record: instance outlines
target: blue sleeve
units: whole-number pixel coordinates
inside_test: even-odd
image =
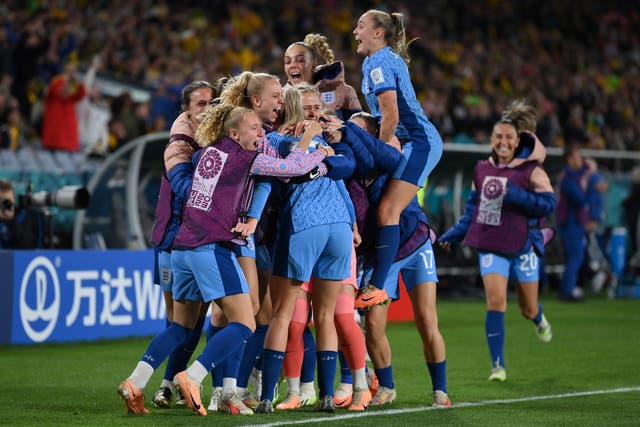
[[[588,185],[588,190],[586,195],[588,207],[589,215],[589,219],[600,222],[603,220],[604,208],[604,202],[602,194],[596,187],[599,183],[603,181],[602,176],[598,173],[594,173],[590,178]]]
[[[176,165],[168,172],[167,176],[169,180],[173,193],[184,200],[188,199],[194,169],[191,163],[184,162]]]
[[[355,159],[352,151],[347,144],[340,142],[331,145],[336,155],[324,159],[323,162],[327,165],[328,171],[325,176],[334,180],[348,179],[352,176],[355,168]]]
[[[251,218],[259,219],[261,216],[267,201],[269,195],[271,191],[271,182],[268,178],[263,180],[257,180],[255,185],[252,200],[248,212],[247,216]]]
[[[565,176],[565,177],[561,183],[561,191],[564,196],[567,200],[572,206],[581,207],[586,204],[586,197],[585,193],[582,189],[578,182],[574,179]]]
[[[553,192],[534,192],[526,190],[508,182],[507,185],[507,192],[505,196],[505,202],[511,204],[515,205],[525,210],[526,214],[532,217],[539,218],[549,215],[555,210],[557,204],[557,200]]]
[[[352,150],[355,157],[357,171],[361,174],[365,174],[375,167],[377,167],[380,173],[391,172],[396,168],[401,159],[402,154],[396,149],[383,142],[351,122],[346,122],[342,132],[344,142],[348,144]]]
[[[477,193],[474,189],[469,195],[465,207],[464,212],[456,224],[441,236],[438,238],[438,242],[448,242],[453,246],[459,244],[464,238],[471,224],[472,218],[477,202]]]
[[[352,227],[356,222],[356,218],[355,209],[345,184],[344,181],[341,180],[336,182],[338,188],[343,198],[350,215]]]

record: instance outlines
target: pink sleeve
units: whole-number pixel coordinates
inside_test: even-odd
[[[316,166],[320,164],[324,158],[324,154],[322,150],[316,150],[309,154],[307,154],[298,149],[295,149],[284,159],[269,156],[265,153],[259,153],[253,162],[250,173],[255,175],[272,176],[283,178],[289,178],[302,175],[310,171]]]
[[[259,145],[257,151],[266,155],[270,157],[277,158],[281,158],[281,157],[277,149],[271,145],[269,141],[266,136],[259,141]]]

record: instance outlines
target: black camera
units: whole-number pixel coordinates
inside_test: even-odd
[[[88,206],[90,199],[90,193],[85,187],[75,186],[65,186],[58,190],[51,192],[43,191],[31,194],[29,191],[21,197],[21,205],[26,206],[44,207],[49,206],[54,206],[69,209],[84,209]]]
[[[8,211],[12,209],[14,206],[14,204],[12,200],[8,199],[2,199],[0,202],[0,210],[4,211]]]

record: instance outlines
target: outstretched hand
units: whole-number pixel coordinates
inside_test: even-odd
[[[237,236],[245,239],[255,232],[258,223],[257,219],[253,218],[248,218],[246,222],[238,221],[235,227],[232,228],[231,231],[233,233]]]

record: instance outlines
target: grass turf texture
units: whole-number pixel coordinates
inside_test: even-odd
[[[87,343],[0,347],[0,376],[3,392],[0,399],[0,425],[162,426],[167,425],[209,425],[223,426],[277,423],[282,425],[319,418],[338,426],[359,426],[369,422],[378,425],[488,425],[639,425],[640,414],[640,301],[595,299],[579,304],[563,304],[543,297],[545,312],[553,327],[554,338],[548,345],[538,341],[533,324],[520,316],[515,301],[510,301],[506,317],[506,336],[505,355],[508,380],[504,383],[491,383],[487,381],[491,366],[484,336],[484,303],[480,301],[439,300],[440,328],[447,344],[448,380],[449,394],[454,406],[445,410],[426,410],[431,403],[431,385],[423,359],[421,343],[413,323],[389,324],[388,333],[393,350],[394,375],[398,398],[393,404],[367,410],[364,418],[339,419],[348,411],[338,410],[335,416],[315,413],[309,408],[264,415],[234,416],[212,413],[205,417],[197,417],[184,407],[161,410],[152,407],[151,400],[161,381],[164,365],[154,374],[146,389],[148,415],[128,415],[116,391],[119,383],[130,374],[149,341],[141,338]],[[634,391],[514,402],[507,401],[522,398],[615,389],[634,386]],[[210,395],[210,378],[206,378],[203,389],[203,402],[207,405]],[[494,400],[507,400],[501,403],[479,404]],[[455,406],[469,402],[477,406]]]

